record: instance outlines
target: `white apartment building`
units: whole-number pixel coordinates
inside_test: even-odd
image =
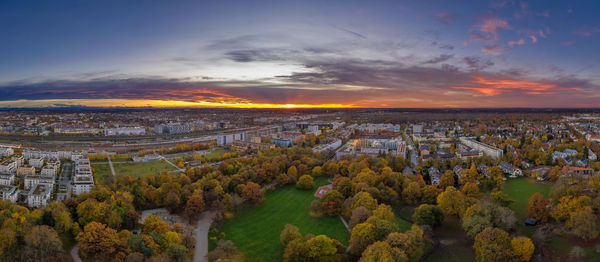
[[[1,175],[0,176],[0,185],[9,186],[15,185],[14,184],[15,180],[15,175],[13,174],[3,174]]]
[[[34,208],[37,207],[46,206],[50,200],[52,189],[52,185],[44,184],[45,183],[40,183],[30,189],[27,195],[27,202],[29,206]]]
[[[460,142],[469,147],[475,150],[483,152],[484,154],[489,156],[493,158],[501,158],[503,154],[502,150],[492,146],[464,137],[460,137]]]
[[[9,147],[0,147],[0,157],[6,157],[14,154],[14,149]]]
[[[47,176],[33,175],[29,175],[24,177],[24,187],[26,190],[34,187],[39,184],[47,184],[51,186],[55,185],[54,184],[54,177]]]
[[[5,201],[9,201],[14,203],[18,201],[20,195],[20,191],[17,186],[9,185],[0,185],[0,198]]]
[[[13,160],[7,160],[0,164],[0,174],[10,174],[15,173],[18,167],[17,162]]]
[[[41,158],[31,158],[28,160],[29,165],[34,167],[37,168],[41,168],[44,164],[44,158],[40,157]]]

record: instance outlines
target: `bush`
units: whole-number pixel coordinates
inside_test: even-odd
[[[296,184],[297,189],[306,190],[312,189],[315,185],[315,183],[313,179],[310,175],[305,175],[301,176]]]

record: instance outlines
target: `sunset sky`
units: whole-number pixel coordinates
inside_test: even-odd
[[[187,107],[392,107],[400,108],[479,107],[600,107],[600,1],[485,1],[412,0],[408,1],[155,1],[58,1],[0,1],[0,107],[120,106]]]

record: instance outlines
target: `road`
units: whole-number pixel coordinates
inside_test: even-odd
[[[206,256],[208,252],[208,234],[213,220],[215,215],[215,213],[211,211],[204,211],[199,217],[197,225],[194,231],[194,237],[196,241],[193,262],[208,262]]]
[[[59,179],[57,183],[59,184],[58,188],[61,188],[61,184],[66,190],[66,193],[57,193],[56,198],[57,196],[57,201],[59,201],[67,199],[71,197],[71,190],[72,186],[71,182],[70,175],[72,175],[73,170],[72,172],[73,167],[71,162],[65,162],[61,169],[61,171]]]

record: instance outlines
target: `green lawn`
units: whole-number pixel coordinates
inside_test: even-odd
[[[245,256],[250,261],[282,261],[283,248],[279,240],[280,234],[286,224],[292,224],[298,227],[303,234],[310,233],[316,235],[323,234],[338,240],[344,244],[348,245],[349,234],[338,217],[328,217],[314,218],[309,216],[308,212],[311,201],[317,199],[313,195],[317,187],[328,183],[325,179],[319,178],[315,181],[317,185],[313,190],[306,191],[298,190],[293,185],[267,193],[265,201],[259,205],[246,207],[233,218],[217,226],[218,231],[225,233],[225,238],[233,241],[236,246]]]
[[[172,171],[176,168],[164,161],[157,161],[145,162],[117,163],[113,163],[117,176],[124,176],[139,177],[147,175],[157,175],[165,171]]]
[[[205,155],[206,159],[209,159],[220,156],[224,154],[233,151],[223,148],[215,148],[211,150],[210,151],[210,152]]]
[[[509,207],[514,211],[518,219],[522,220],[526,219],[527,207],[527,203],[530,197],[537,192],[541,193],[546,198],[551,188],[550,185],[546,185],[537,183],[533,179],[529,178],[518,178],[516,179],[508,180],[505,185],[504,192],[510,196],[508,197],[514,201]]]
[[[534,234],[535,227],[527,226],[524,225],[524,221],[527,217],[527,204],[530,197],[537,192],[541,193],[546,198],[552,186],[536,183],[534,179],[530,178],[518,178],[516,179],[508,180],[505,186],[504,191],[514,202],[508,206],[514,211],[517,218],[517,231],[526,236],[530,237]]]
[[[153,161],[149,162],[137,162],[117,163],[113,163],[114,168],[117,176],[124,176],[139,177],[147,175],[157,175],[165,171],[172,171],[176,169],[173,166],[166,162],[162,161]],[[96,178],[96,182],[99,184],[104,185],[110,184],[112,181],[112,174],[108,162],[104,163],[96,163],[92,164]]]
[[[112,175],[108,163],[102,164],[91,164],[96,179],[96,183],[103,185],[109,184],[112,180]]]

